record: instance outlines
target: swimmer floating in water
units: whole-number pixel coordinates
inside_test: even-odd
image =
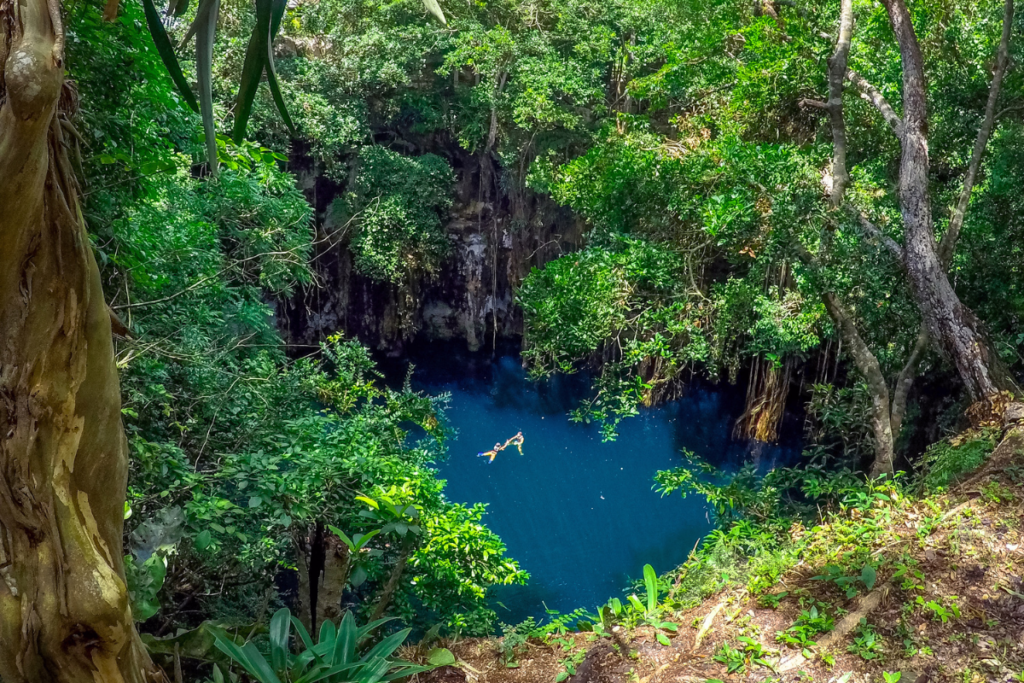
[[[498,452],[504,448],[501,445],[496,443],[493,449],[489,451],[481,453],[478,453],[478,457],[489,457],[489,462],[493,462]]]
[[[514,436],[506,441],[504,444],[496,443],[493,449],[489,451],[481,453],[478,453],[478,457],[486,457],[489,459],[489,463],[493,462],[498,452],[502,451],[510,445],[515,445],[522,456],[522,445],[524,442],[524,438],[521,431]]]

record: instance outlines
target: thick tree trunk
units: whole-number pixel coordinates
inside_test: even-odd
[[[901,155],[899,197],[905,232],[905,264],[914,294],[930,333],[956,367],[971,397],[977,402],[1001,391],[1015,388],[985,336],[975,315],[960,301],[951,284],[939,256],[935,238],[929,191],[929,165],[926,94],[922,54],[904,0],[883,0],[900,47],[903,73],[903,125],[900,131]]]
[[[123,511],[127,473],[127,453],[109,317],[78,201],[78,186],[68,163],[58,109],[73,109],[74,93],[63,81],[63,32],[56,0],[21,0],[0,5],[0,103],[0,393],[0,678],[6,683],[137,683],[160,680],[134,628],[124,576],[122,553]]]

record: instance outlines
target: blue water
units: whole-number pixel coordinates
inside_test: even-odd
[[[622,422],[617,440],[603,444],[596,426],[571,423],[567,414],[587,390],[586,377],[564,377],[538,384],[527,381],[516,355],[491,360],[490,356],[460,354],[443,345],[418,350],[412,386],[432,394],[450,393],[446,417],[457,433],[449,442],[449,459],[439,467],[450,501],[488,504],[484,522],[504,540],[509,552],[531,576],[528,586],[500,587],[493,591],[499,620],[514,624],[528,616],[543,617],[545,608],[567,612],[579,607],[591,609],[622,592],[649,562],[660,574],[682,563],[698,541],[713,527],[705,500],[697,497],[661,496],[651,488],[656,471],[686,464],[680,450],[689,449],[726,469],[754,456],[767,466],[794,449],[763,447],[753,454],[747,444],[730,440],[729,433],[743,403],[719,389],[691,389],[679,400]],[[525,440],[522,456],[512,445],[490,462],[476,455],[522,431]]]

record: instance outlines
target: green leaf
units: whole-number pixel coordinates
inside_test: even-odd
[[[349,579],[349,583],[353,588],[357,588],[365,582],[368,576],[365,568],[361,562],[355,566]]]
[[[375,510],[379,510],[379,504],[374,500],[368,497],[364,496],[356,496],[354,500],[360,501],[365,503]]]
[[[209,530],[204,530],[198,534],[195,540],[195,545],[198,550],[204,550],[210,546],[212,542],[212,536]]]
[[[182,72],[172,46],[164,28],[159,14],[154,5],[152,0],[143,0],[145,14],[148,28],[160,56],[173,82],[188,104],[194,111],[199,112],[200,108],[190,87]]]
[[[264,72],[271,41],[270,34],[273,0],[256,0],[256,23],[248,44],[243,64],[240,85],[235,104],[233,138],[236,144],[241,144],[245,136],[246,129],[259,83]]]
[[[271,664],[276,671],[284,671],[288,665],[288,657],[290,650],[290,611],[286,608],[280,608],[273,616],[270,623],[269,634]]]
[[[188,8],[191,0],[170,0],[167,10],[167,14],[173,14],[176,18],[184,15]]]
[[[569,676],[568,671],[562,671],[557,675],[555,679],[555,683],[561,683],[566,680]]]
[[[354,539],[355,543],[355,548],[360,551],[373,537],[380,533],[381,529],[376,529],[364,534],[357,534]]]
[[[314,649],[314,645],[308,632],[303,624],[296,617],[292,616],[290,619],[296,631],[306,648],[306,652],[302,654],[311,654],[311,657],[319,663],[323,661]],[[323,627],[320,632],[323,633]]]
[[[249,498],[248,505],[251,510],[259,507],[262,502],[262,498],[259,496],[253,496]]]
[[[285,12],[287,8],[287,0],[273,0],[271,15],[270,37],[271,41],[276,38]]]
[[[367,660],[377,658],[375,657],[385,658],[393,654],[396,649],[403,643],[411,631],[411,629],[406,628],[383,639],[373,647],[365,657]]]
[[[663,633],[657,632],[656,636],[659,643],[664,646],[670,646],[671,642],[669,638]]]
[[[199,102],[207,151],[207,163],[210,174],[215,177],[218,175],[218,155],[212,93],[212,70],[213,50],[217,20],[219,15],[219,0],[210,0],[209,10],[201,22],[197,17],[196,42],[196,57],[197,79],[199,87]]]
[[[657,578],[654,568],[649,564],[645,564],[643,571],[647,593],[647,611],[652,614],[657,608],[658,595]]]
[[[276,72],[273,51],[273,41],[277,34],[287,5],[287,0],[273,0],[269,39],[267,45],[266,66],[265,70],[270,90],[274,101],[284,122],[293,136],[298,134],[285,104]]]
[[[428,666],[424,666],[410,665],[412,666],[403,667],[395,671],[393,671],[380,679],[381,683],[387,683],[402,678],[406,678],[415,674],[432,670],[433,667]]]
[[[261,683],[281,683],[276,674],[259,651],[254,643],[250,641],[242,647],[242,651],[248,659],[252,672]]]
[[[318,638],[318,644],[326,644],[335,643],[337,636],[337,629],[334,623],[329,619],[325,619],[321,625]]]
[[[351,612],[347,612],[339,625],[337,636],[330,660],[331,665],[339,665],[349,663],[355,660],[358,636],[355,622]]]
[[[268,78],[268,82],[274,102],[284,122],[293,136],[297,136],[298,134],[294,124],[288,112],[281,90],[272,56],[268,58],[266,73]]]
[[[875,568],[871,565],[867,565],[862,569],[861,580],[869,591],[872,590],[875,585],[877,578],[877,573]]]
[[[427,660],[430,665],[436,667],[447,666],[451,666],[456,663],[456,659],[452,652],[445,648],[434,648],[427,653]]]

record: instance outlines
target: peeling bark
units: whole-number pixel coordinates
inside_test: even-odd
[[[0,110],[0,335],[0,678],[7,683],[138,683],[163,679],[154,668],[135,630],[124,577],[122,553],[123,510],[128,464],[109,317],[79,205],[79,189],[65,152],[68,146],[58,116],[74,108],[74,94],[63,78],[63,33],[57,5],[43,0],[20,0],[0,6],[3,100]]]

